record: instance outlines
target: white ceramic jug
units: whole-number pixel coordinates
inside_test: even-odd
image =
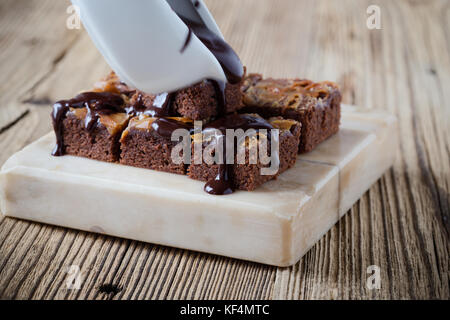
[[[73,4],[78,7],[81,19],[85,28],[96,46],[112,69],[116,72],[122,81],[145,92],[152,93],[171,92],[190,85],[205,79],[211,79],[223,82],[227,80],[221,66],[215,57],[195,35],[191,34],[189,44],[183,51],[182,49],[190,33],[188,28],[179,17],[177,13],[192,20],[201,20],[208,28],[222,38],[220,31],[211,15],[202,0],[80,0],[72,0]]]

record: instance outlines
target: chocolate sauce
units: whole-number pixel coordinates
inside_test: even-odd
[[[216,58],[220,64],[224,72],[228,82],[232,84],[236,84],[240,82],[244,73],[244,68],[238,56],[228,43],[227,43],[219,36],[211,30],[204,24],[198,23],[180,15],[179,14],[180,19],[187,25],[198,38],[211,52]]]
[[[143,100],[143,95],[139,93],[137,98],[135,102],[125,108],[127,114],[134,116],[141,114],[147,109],[147,105],[146,107]]]
[[[157,95],[156,95],[151,106],[146,106],[144,103],[142,94],[139,94],[137,99],[135,103],[126,108],[127,113],[134,116],[142,114],[148,115],[152,117],[165,117],[169,116],[175,96],[175,93],[162,93]]]
[[[229,176],[232,169],[232,165],[228,164],[220,164],[218,172],[215,178],[207,182],[204,187],[204,191],[210,194],[215,195],[226,195],[230,194],[234,192],[233,179]]]
[[[156,96],[151,107],[147,109],[144,113],[153,117],[160,117],[169,116],[169,115],[175,96],[176,93],[161,93]]]
[[[151,126],[154,131],[161,137],[170,140],[173,132],[178,129],[183,129],[187,130],[192,134],[194,127],[193,129],[193,124],[189,122],[184,122],[169,118],[159,118],[152,122]]]
[[[192,29],[190,28],[188,28],[188,34],[186,38],[185,42],[180,50],[180,53],[183,53],[188,46],[191,40],[192,36]]]
[[[231,84],[236,84],[241,82],[244,72],[243,66],[238,56],[229,44],[227,43],[219,36],[211,30],[204,24],[193,21],[183,16],[179,15],[180,19],[189,27],[189,33],[181,52],[183,52],[189,44],[192,32],[196,35],[201,42],[206,46],[219,62],[227,79],[227,82]],[[218,115],[222,116],[226,114],[226,100],[225,91],[226,83],[214,80],[210,80],[214,85],[216,92],[216,96],[219,104],[218,109]]]
[[[231,114],[219,119],[212,122],[205,126],[204,131],[208,129],[215,129],[220,130],[223,134],[226,129],[234,129],[232,130],[242,129],[245,131],[249,129],[253,129],[257,131],[260,129],[265,129],[270,130],[274,127],[264,119],[254,116],[246,114]]]
[[[225,95],[226,84],[225,82],[209,79],[213,86],[215,91],[217,102],[217,117],[221,117],[225,116],[226,112],[226,93]]]
[[[120,95],[108,92],[84,92],[69,100],[62,100],[57,102],[53,105],[52,118],[52,122],[56,137],[56,145],[52,153],[55,156],[64,156],[63,143],[62,122],[67,112],[70,108],[87,108],[87,113],[85,119],[85,126],[88,131],[92,131],[98,122],[99,115],[125,112],[123,106],[124,102]]]
[[[204,189],[207,193],[215,195],[226,195],[234,192],[233,179],[231,174],[233,166],[234,165],[226,163],[227,156],[226,152],[227,148],[226,143],[226,129],[231,129],[235,130],[240,129],[245,130],[254,129],[257,133],[260,129],[264,129],[268,130],[268,140],[270,137],[270,131],[274,127],[264,119],[248,115],[232,114],[219,119],[209,124],[203,129],[203,133],[212,129],[220,131],[222,135],[221,138],[223,142],[223,157],[224,163],[218,165],[218,172],[215,178],[209,181],[205,184]],[[237,152],[237,148],[234,148],[234,152]]]

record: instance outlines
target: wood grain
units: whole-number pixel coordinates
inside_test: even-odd
[[[132,241],[8,218],[0,217],[0,298],[30,299],[349,299],[432,298],[449,299],[450,163],[450,3],[444,0],[416,1],[363,0],[359,1],[255,0],[208,0],[208,5],[226,37],[250,70],[272,76],[335,80],[342,86],[345,102],[369,108],[389,110],[399,118],[400,146],[395,164],[311,250],[292,268],[276,268],[227,258]],[[66,29],[68,1],[36,0],[4,0],[0,5],[0,151],[0,164],[13,153],[51,129],[49,114],[51,101],[69,97],[91,85],[109,69],[83,30]],[[381,7],[382,30],[368,30],[366,9],[372,3]],[[68,267],[78,265],[83,275],[80,290],[67,290]],[[379,265],[381,273],[381,289],[369,290],[366,285],[369,265]],[[119,289],[115,295],[99,292],[101,284],[115,284]]]

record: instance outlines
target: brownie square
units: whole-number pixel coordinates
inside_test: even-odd
[[[103,161],[112,162],[118,161],[120,153],[119,140],[122,131],[128,123],[129,117],[125,112],[125,102],[119,95],[111,93],[107,93],[86,92],[78,95],[73,99],[59,101],[53,105],[52,117],[57,143],[52,154],[55,156],[61,156],[65,154],[80,156]]]
[[[172,94],[170,104],[166,113],[159,116],[177,116],[195,120],[207,120],[219,116],[219,106],[217,93],[212,81],[206,80],[187,88],[182,89]],[[225,90],[226,105],[225,110],[226,113],[231,113],[236,111],[242,107],[242,94],[240,88],[240,84],[231,85],[227,83]],[[139,105],[138,108],[144,112],[147,110],[154,109],[153,105],[157,95],[144,93],[137,90],[130,100],[130,105]]]
[[[134,89],[130,88],[120,81],[115,73],[112,72],[96,83],[92,91],[81,93],[73,99],[59,101],[53,105],[53,109],[52,116],[54,128],[57,139],[57,145],[52,155],[58,156],[66,154],[85,157],[97,160],[111,162],[115,162],[119,161],[120,155],[120,145],[119,140],[122,132],[128,124],[129,118],[126,109],[130,94],[134,93]]]
[[[171,96],[170,105],[166,113],[158,116],[171,116],[188,118],[194,120],[207,120],[219,116],[220,106],[218,102],[219,98],[214,83],[208,79],[201,82],[175,92]],[[120,80],[116,74],[112,71],[109,75],[97,82],[94,86],[94,91],[99,92],[110,92],[124,95],[128,97],[130,106],[135,106],[135,115],[139,113],[143,113],[147,110],[154,109],[153,105],[157,94],[145,93],[139,90],[133,89]],[[237,84],[227,84],[225,88],[225,113],[232,113],[238,110],[243,106],[242,101],[241,83]]]
[[[121,152],[120,162],[121,164],[179,174],[186,174],[186,170],[187,164],[182,163],[178,164],[173,163],[171,156],[173,147],[178,143],[170,140],[170,131],[164,134],[158,133],[155,124],[159,121],[168,121],[176,127],[185,128],[189,129],[192,125],[192,121],[185,118],[157,118],[144,115],[140,115],[131,119],[127,127],[123,132],[120,140]]]
[[[247,141],[245,152],[245,163],[241,164],[238,163],[236,153],[234,156],[234,164],[229,165],[228,173],[232,182],[233,189],[252,191],[265,182],[275,178],[280,174],[295,164],[297,157],[298,148],[301,131],[301,124],[294,120],[289,120],[278,117],[274,117],[266,121],[273,127],[279,130],[279,153],[278,157],[280,162],[278,171],[274,174],[270,175],[261,175],[261,169],[270,165],[263,165],[258,158],[256,163],[250,163],[250,150],[257,147],[257,141]],[[193,179],[204,181],[210,181],[215,179],[221,169],[219,164],[208,164],[204,161],[200,164],[195,164],[194,159],[194,150],[192,152],[191,164],[188,170],[188,176]],[[262,118],[255,114],[247,114],[246,116]],[[203,143],[203,151],[207,147],[207,143]],[[270,138],[267,147],[270,151]]]
[[[244,107],[239,112],[257,113],[266,118],[277,116],[295,120],[302,124],[299,148],[299,153],[308,152],[312,150],[320,143],[338,131],[340,122],[340,112],[341,94],[336,84],[329,82],[323,82],[315,83],[309,80],[293,79],[263,79],[261,75],[255,74],[251,74],[245,78],[242,86]]]
[[[187,118],[195,120],[206,120],[219,116],[219,108],[218,97],[213,82],[206,80],[187,88],[180,90],[177,92],[173,106],[173,111]],[[241,84],[227,84],[225,88],[225,98],[226,100],[225,113],[232,113],[238,110],[242,107],[242,93],[240,89]]]
[[[115,162],[119,160],[120,150],[119,140],[122,130],[126,125],[128,119],[126,114],[122,113],[111,115],[100,116],[99,123],[93,130],[89,131],[85,128],[84,116],[79,116],[80,113],[86,113],[86,109],[76,109],[69,112],[63,122],[63,133],[64,149],[66,154],[75,155],[108,162]]]

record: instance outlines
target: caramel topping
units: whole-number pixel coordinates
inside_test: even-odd
[[[300,107],[305,98],[323,99],[327,99],[332,91],[338,90],[338,86],[334,82],[325,81],[315,83],[309,80],[301,79],[264,79],[259,75],[251,75],[245,79],[243,87],[244,95],[243,102],[248,105],[254,105],[296,109]]]
[[[122,94],[128,96],[135,92],[135,90],[128,86],[124,83],[120,81],[119,77],[116,75],[114,71],[111,71],[107,76],[94,84],[93,92],[108,92],[118,94]]]
[[[110,135],[114,135],[115,134],[119,131],[123,129],[123,128],[127,123],[129,117],[127,114],[123,113],[114,113],[116,114],[105,115],[101,115],[99,116],[99,120],[102,125],[106,127]]]
[[[288,119],[275,118],[271,118],[270,120],[269,118],[269,123],[275,128],[281,130],[290,130],[296,123],[297,125],[297,121]]]
[[[70,107],[72,108],[69,108],[70,113],[72,114],[79,119],[83,119],[85,118],[87,113],[87,109],[85,108],[76,108]]]
[[[123,126],[128,122],[129,116],[125,113],[114,113],[110,114],[99,114],[98,117],[100,123],[107,128],[108,132],[113,135],[123,128]],[[85,119],[87,115],[87,108],[69,108],[69,113],[81,120]]]

